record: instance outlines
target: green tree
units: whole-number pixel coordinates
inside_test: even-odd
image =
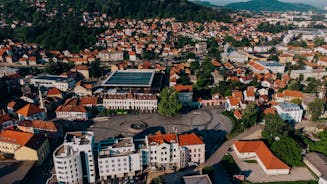
[[[267,140],[269,141],[267,142],[272,142],[272,140],[276,137],[281,135],[283,131],[283,130],[286,125],[283,120],[282,120],[278,114],[268,114],[264,116],[265,127],[262,133],[263,138]]]
[[[160,101],[158,107],[158,111],[161,115],[170,117],[175,115],[182,109],[182,105],[180,101],[178,99],[178,93],[172,88],[164,88],[160,93]]]
[[[162,177],[156,177],[154,178],[153,178],[150,184],[163,184],[163,182],[161,178]]]
[[[302,100],[298,98],[294,99],[292,99],[291,102],[292,103],[299,105],[302,105]]]
[[[278,63],[279,59],[279,58],[276,54],[272,54],[268,57],[268,61],[277,61]]]
[[[242,117],[241,121],[242,121],[245,127],[250,127],[255,124],[256,124],[257,120],[257,112],[256,105],[253,103],[252,103],[248,105],[244,111]]]
[[[190,67],[192,74],[194,74],[196,70],[197,71],[200,67],[200,64],[198,60],[193,61],[195,62],[191,62]]]
[[[103,68],[100,65],[100,61],[98,60],[94,60],[96,61],[92,61],[90,64],[90,76],[93,77],[101,77],[103,72]]]
[[[294,166],[301,166],[303,165],[301,151],[302,153],[302,149],[301,148],[295,140],[291,138],[284,136],[286,137],[280,137],[280,139],[279,141],[275,141],[272,143],[270,148],[273,153],[280,159],[286,163],[287,165]]]
[[[316,98],[313,102],[308,105],[309,111],[311,114],[311,120],[315,121],[319,119],[320,115],[321,116],[324,109],[324,105],[325,105],[324,101],[322,99]]]
[[[304,139],[305,143],[309,146],[309,150],[312,151],[318,152],[323,154],[326,155],[327,155],[327,129],[323,130],[325,131],[319,133],[317,136],[320,140],[321,141],[312,141],[307,138]]]

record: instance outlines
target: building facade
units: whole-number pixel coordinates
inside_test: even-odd
[[[281,102],[283,103],[279,103],[275,108],[280,117],[285,121],[291,123],[291,122],[295,122],[296,123],[301,122],[303,114],[303,110],[299,105],[285,102]]]
[[[68,132],[65,137],[64,143],[55,150],[53,154],[54,165],[58,182],[67,183],[83,183],[83,175],[87,178],[88,183],[95,183],[95,177],[96,179],[95,170],[95,164],[93,151],[94,143],[94,133],[87,131],[83,131],[79,132]],[[83,168],[86,170],[83,173]]]
[[[133,142],[133,138],[129,137],[130,138],[116,139],[111,139],[99,142],[98,150],[99,148],[98,155],[98,163],[100,179],[102,182],[109,181],[112,179],[128,176],[134,176],[138,172],[142,171],[142,153],[136,151],[135,146]]]
[[[107,109],[116,110],[114,109],[134,110],[143,111],[147,111],[152,112],[157,110],[158,106],[158,100],[156,96],[157,95],[152,94],[140,93],[135,94],[129,93],[118,93],[114,94],[108,94],[103,100],[103,106]]]

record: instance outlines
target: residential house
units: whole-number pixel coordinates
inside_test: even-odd
[[[47,116],[45,110],[33,104],[29,103],[28,104],[16,111],[16,113],[18,116],[19,120],[45,120]]]
[[[41,164],[50,151],[49,143],[47,138],[45,136],[41,135],[37,135],[29,133],[22,132],[11,130],[3,130],[0,134],[0,152],[4,153],[13,154],[16,161],[17,160],[24,160],[22,161],[30,160],[37,161],[39,165],[40,164]]]
[[[81,105],[79,99],[75,98],[71,98],[73,99],[68,99],[64,104],[59,106],[56,110],[56,116],[58,119],[73,120],[88,120],[90,116],[90,114],[87,108],[82,104]]]

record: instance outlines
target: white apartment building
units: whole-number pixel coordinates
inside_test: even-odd
[[[54,87],[58,88],[60,90],[65,92],[73,88],[75,84],[75,80],[71,78],[64,77],[53,75],[46,75],[44,76],[37,76],[31,79],[31,84],[37,87],[41,86],[49,88]]]
[[[87,131],[81,131],[79,132],[70,132],[66,133],[65,139],[63,144],[56,149],[53,154],[54,165],[58,182],[70,184],[71,183],[78,183],[83,184],[83,176],[86,176],[88,180],[88,183],[95,183],[95,165],[93,152],[94,140],[94,133]],[[86,170],[86,173],[83,173],[83,165]]]
[[[137,152],[134,145],[132,136],[128,138],[118,139],[111,139],[105,140],[100,142],[98,148],[98,161],[99,173],[101,182],[105,182],[111,179],[113,179],[128,176],[134,176],[137,172],[142,171],[142,156],[141,152]]]
[[[301,106],[291,103],[286,102],[282,102],[275,106],[274,106],[277,112],[281,118],[285,121],[290,123],[293,122],[297,123],[301,121],[302,120],[303,110],[299,107]]]
[[[161,132],[158,132],[154,135],[148,135],[145,139],[148,150],[149,158],[149,164],[151,168],[151,169],[162,168],[170,168],[174,167],[179,168],[181,167],[181,161],[180,157],[181,153],[181,150],[179,146],[177,136],[174,134],[161,134]]]
[[[205,162],[205,146],[204,142],[195,134],[193,133],[191,134],[184,134],[178,135],[179,145],[179,146],[184,148],[186,149],[186,153],[188,153],[187,158],[188,158],[187,162],[191,162],[199,164],[201,164]]]
[[[155,94],[139,93],[134,94],[130,93],[116,93],[114,94],[108,94],[103,100],[103,106],[107,109],[118,109],[131,110],[148,111],[153,112],[151,111],[156,111],[158,107],[158,100]]]

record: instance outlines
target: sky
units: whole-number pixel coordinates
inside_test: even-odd
[[[285,2],[301,3],[308,4],[321,8],[325,6],[327,6],[327,0],[279,0]],[[223,5],[234,2],[247,1],[249,0],[206,0],[212,3],[213,4],[219,5]],[[270,0],[266,0],[268,1]]]

